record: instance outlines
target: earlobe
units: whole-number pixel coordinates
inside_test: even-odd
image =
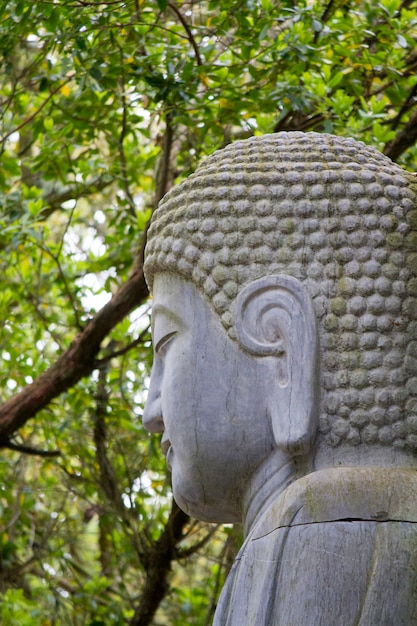
[[[317,406],[318,373],[317,368],[317,335],[315,315],[311,299],[303,284],[293,277],[285,275],[271,275],[259,279],[251,283],[243,289],[237,298],[235,312],[235,327],[238,340],[243,349],[257,356],[274,356],[273,363],[276,384],[273,389],[268,390],[268,405],[272,423],[276,446],[292,454],[304,454],[308,452],[316,432],[318,415]]]

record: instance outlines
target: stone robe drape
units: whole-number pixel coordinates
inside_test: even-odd
[[[417,471],[410,469],[401,470],[369,467],[344,467],[317,471],[293,483],[277,499],[255,522],[238,555],[221,595],[213,626],[417,626]]]

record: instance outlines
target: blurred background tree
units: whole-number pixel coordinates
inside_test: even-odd
[[[351,136],[371,144],[411,171],[417,168],[417,6],[413,0],[221,0],[211,1],[123,0],[12,0],[0,2],[0,439],[0,594],[0,622],[6,625],[203,625],[210,625],[218,593],[240,541],[240,530],[203,524],[190,519],[174,505],[157,436],[148,436],[140,423],[152,359],[148,293],[141,271],[146,225],[154,207],[171,186],[191,173],[204,156],[236,139],[283,130],[327,132]]]

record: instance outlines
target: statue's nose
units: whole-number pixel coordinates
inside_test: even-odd
[[[156,409],[160,407],[160,402],[149,402],[149,399],[146,403],[142,418],[143,424],[148,431],[152,433],[164,433],[164,424],[160,410]]]
[[[164,433],[164,424],[162,414],[161,395],[160,391],[161,389],[159,377],[154,367],[152,371],[151,380],[147,398],[142,418],[143,424],[148,431],[152,433]]]

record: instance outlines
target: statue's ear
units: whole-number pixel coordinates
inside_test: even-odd
[[[256,280],[244,288],[237,298],[235,312],[235,326],[238,339],[243,349],[257,356],[270,357],[276,383],[268,392],[267,405],[271,417],[274,436],[277,447],[294,455],[305,454],[309,451],[317,429],[318,353],[316,322],[312,301],[304,286],[295,278],[285,275],[271,275]]]

